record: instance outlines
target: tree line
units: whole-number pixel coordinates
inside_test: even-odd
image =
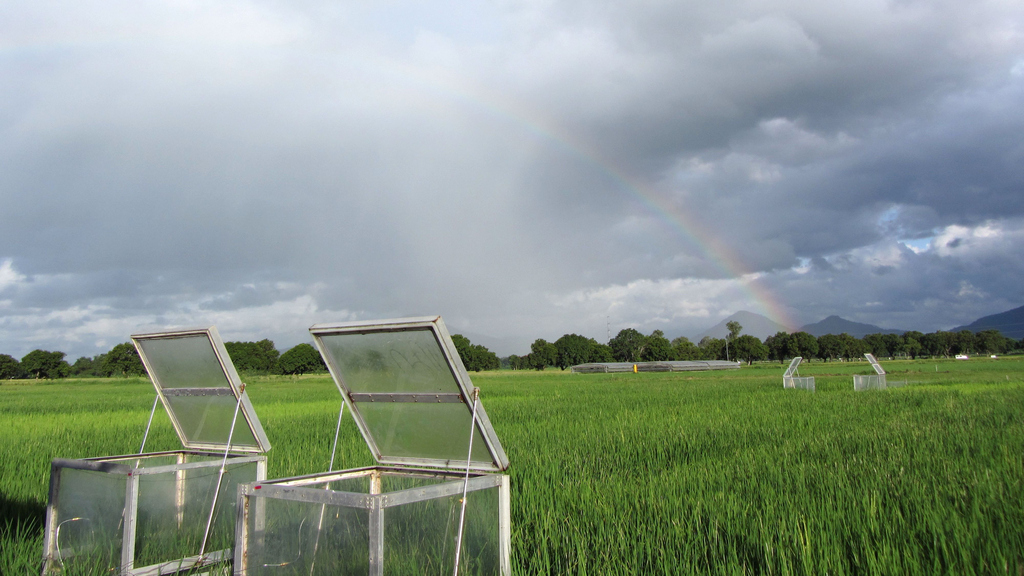
[[[72,364],[66,361],[66,353],[58,351],[34,350],[23,357],[20,361],[7,354],[0,354],[0,380],[19,379],[54,379],[72,377],[120,377],[143,376],[146,371],[136,349],[131,342],[116,344],[109,352],[92,357],[80,357]],[[306,343],[299,344],[280,354],[271,340],[264,339],[257,342],[224,342],[225,347],[236,369],[240,372],[251,374],[274,374],[291,375],[326,372],[327,368],[319,352],[313,345]],[[472,344],[469,339],[455,333],[452,338],[457,350],[467,369],[476,371],[497,369],[501,367],[501,360],[484,346]]]
[[[54,379],[70,377],[120,377],[143,376],[146,371],[134,345],[128,342],[115,345],[110,351],[93,357],[80,357],[73,364],[66,361],[66,353],[58,351],[34,350],[23,357],[20,361],[7,354],[0,354],[0,380],[19,379]],[[241,372],[256,374],[282,374],[287,375],[326,372],[327,368],[318,350],[309,343],[299,344],[283,353],[278,352],[272,340],[265,339],[257,342],[224,342],[225,347],[236,369]]]
[[[921,333],[913,331],[897,334],[871,334],[859,339],[848,334],[814,336],[806,332],[779,332],[763,340],[742,333],[742,325],[729,321],[725,338],[704,337],[696,344],[681,336],[669,341],[660,329],[646,336],[632,328],[623,329],[606,344],[577,334],[566,334],[551,343],[541,338],[534,341],[528,354],[503,358],[459,334],[452,335],[452,340],[466,368],[471,371],[493,370],[501,368],[542,370],[548,367],[566,368],[588,362],[620,362],[722,360],[742,361],[750,364],[756,361],[785,361],[799,355],[807,360],[836,361],[861,358],[867,351],[881,358],[949,357],[960,354],[1001,354],[1024,351],[1024,342],[1005,337],[998,330]],[[91,357],[80,357],[71,365],[65,359],[66,353],[34,349],[20,360],[0,353],[0,380],[19,379],[53,379],[71,377],[124,377],[145,375],[146,371],[133,344],[121,342],[106,353]],[[291,375],[326,372],[327,368],[318,350],[309,343],[299,344],[280,354],[272,341],[265,339],[257,342],[225,342],[225,347],[236,369],[243,373]]]
[[[1019,341],[1004,336],[997,330],[987,330],[975,333],[965,329],[958,332],[938,331],[928,334],[912,331],[901,334],[871,334],[858,339],[846,333],[816,337],[806,332],[778,332],[763,341],[751,335],[741,334],[742,326],[735,321],[726,324],[729,331],[725,338],[704,337],[696,344],[681,336],[669,341],[660,329],[646,336],[632,328],[623,329],[606,344],[575,334],[567,334],[552,343],[540,338],[532,344],[530,353],[523,356],[513,355],[501,360],[503,366],[512,369],[529,369],[542,370],[548,367],[566,368],[587,362],[621,362],[731,360],[751,364],[756,361],[777,361],[781,363],[798,356],[806,360],[837,361],[861,358],[865,352],[881,358],[903,357],[914,359],[921,357],[948,357],[960,354],[1001,354],[1024,351],[1024,338]]]

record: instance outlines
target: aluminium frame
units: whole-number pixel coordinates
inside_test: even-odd
[[[381,576],[383,572],[384,550],[384,513],[388,508],[440,498],[456,496],[468,492],[497,488],[499,501],[498,519],[499,571],[504,576],[511,575],[510,479],[506,474],[476,473],[465,483],[463,472],[410,468],[398,466],[373,466],[259,482],[240,485],[236,510],[234,558],[234,574],[248,574],[249,519],[254,515],[253,523],[259,528],[263,523],[260,498],[270,498],[312,504],[330,505],[363,510],[369,515],[369,576]],[[383,493],[381,478],[385,475],[431,479],[451,479],[447,482]],[[365,477],[371,481],[369,494],[312,487],[335,481]],[[251,498],[257,498],[256,506],[251,505]]]
[[[121,561],[117,573],[126,576],[156,576],[208,566],[231,560],[231,554],[225,549],[137,568],[135,566],[135,552],[139,491],[141,476],[175,473],[176,493],[175,502],[180,523],[184,498],[183,485],[185,481],[182,471],[209,468],[220,468],[224,453],[220,452],[191,450],[180,450],[149,453],[79,459],[53,459],[51,468],[48,503],[46,509],[42,574],[60,572],[64,554],[57,547],[58,519],[61,470],[66,469],[79,470],[126,476],[123,519]],[[255,463],[257,467],[256,475],[258,479],[266,478],[267,460],[266,455],[232,454],[229,460],[231,464]],[[178,463],[144,468],[138,467],[138,460],[155,456],[176,456]],[[189,455],[211,457],[207,461],[187,463],[183,460]],[[124,464],[134,460],[136,465]]]
[[[241,413],[256,442],[256,446],[235,445],[230,447],[233,451],[249,453],[266,453],[272,448],[267,436],[255,414],[255,410],[244,390],[244,386],[235,368],[215,326],[205,328],[193,328],[153,333],[132,334],[131,339],[162,403],[165,407],[176,432],[185,450],[225,450],[222,444],[191,441],[187,436],[168,400],[168,396],[201,395],[227,395],[222,392],[212,392],[221,389],[164,388],[140,341],[149,340],[184,338],[192,338],[203,334],[210,344],[227,382],[227,386],[240,404]],[[178,390],[168,394],[167,390]]]
[[[309,329],[335,383],[376,461],[384,465],[421,466],[465,470],[467,466],[471,470],[481,472],[501,472],[508,468],[509,461],[481,404],[476,415],[476,430],[482,438],[492,459],[491,465],[484,465],[475,460],[465,463],[450,460],[391,456],[383,455],[368,427],[358,407],[359,402],[374,401],[441,403],[456,402],[472,406],[472,387],[469,375],[440,316],[425,316],[408,318],[381,320],[370,323],[357,321],[337,323],[315,324]],[[417,393],[361,393],[349,392],[342,372],[323,340],[323,337],[345,333],[361,334],[395,332],[406,332],[412,330],[429,330],[443,355],[458,389],[458,393],[431,394]]]

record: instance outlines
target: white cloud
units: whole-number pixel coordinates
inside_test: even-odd
[[[916,254],[921,254],[931,249],[934,244],[934,237],[927,237],[929,238],[915,239],[908,239],[900,240],[901,243]]]
[[[1024,241],[1024,226],[1009,230],[1004,229],[1004,224],[992,221],[988,221],[973,227],[958,225],[947,226],[934,237],[932,244],[939,255],[946,257],[975,257],[1008,250]]]
[[[1024,5],[1013,3],[633,3],[561,0],[489,5],[468,10],[453,3],[265,3],[231,0],[223,3],[22,3],[6,11],[0,25],[0,70],[1,172],[0,283],[0,350],[71,343],[90,354],[144,326],[215,322],[232,338],[272,337],[284,344],[305,339],[303,323],[350,316],[443,313],[451,326],[523,342],[571,331],[603,336],[607,324],[701,330],[720,316],[755,305],[740,280],[722,280],[722,261],[775,287],[778,298],[810,314],[896,314],[902,322],[928,324],[950,302],[961,317],[981,309],[958,295],[964,278],[996,307],[1018,298],[1024,275],[1016,264],[1024,214],[1020,61]]]
[[[977,298],[984,298],[986,295],[973,286],[969,281],[965,280],[960,282],[960,288],[957,295],[962,298],[966,297]]]
[[[76,306],[52,310],[25,309],[5,315],[0,321],[0,341],[8,346],[17,343],[18,352],[23,354],[38,346],[79,351],[83,354],[93,354],[104,351],[114,343],[128,341],[130,334],[200,326],[217,325],[225,340],[257,340],[269,337],[278,337],[277,344],[282,351],[294,344],[310,340],[307,329],[315,323],[353,320],[359,318],[359,314],[346,310],[321,309],[312,295],[304,295],[285,301],[276,301],[261,305],[243,307],[231,310],[206,310],[188,303],[178,308],[148,313],[126,314],[109,306],[100,305]]]
[[[574,291],[564,295],[550,297],[551,302],[561,315],[580,319],[582,325],[601,324],[607,318],[614,326],[641,328],[647,330],[671,328],[679,332],[696,333],[710,326],[722,318],[742,309],[755,309],[759,306],[745,290],[744,279],[678,279],[645,279],[619,284]]]
[[[5,259],[0,265],[0,292],[10,287],[19,285],[25,282],[26,276],[16,271],[13,266],[13,261],[10,259]]]

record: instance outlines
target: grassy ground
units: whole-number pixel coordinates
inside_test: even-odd
[[[787,574],[1024,574],[1024,362],[1014,357],[999,360],[883,362],[892,380],[907,380],[907,386],[885,391],[853,392],[852,375],[872,373],[866,362],[802,364],[801,375],[816,377],[817,393],[781,389],[782,365],[766,364],[729,372],[577,375],[557,371],[472,374],[512,464],[513,565],[520,574],[774,573]],[[53,383],[3,383],[0,391],[0,570],[5,574],[37,573],[41,554],[41,527],[51,459],[137,452],[154,393],[146,380],[82,380]],[[268,456],[270,478],[322,471],[327,465],[340,396],[328,377],[252,377],[248,390],[274,447]],[[345,418],[336,469],[373,463],[350,418]],[[180,448],[166,416],[158,412],[146,450]]]

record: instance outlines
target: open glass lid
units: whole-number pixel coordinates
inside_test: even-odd
[[[158,333],[132,335],[132,339],[162,402],[185,448],[221,450],[231,449],[246,452],[266,452],[271,447],[228,354],[215,327],[192,329]],[[236,424],[232,433],[232,420]]]
[[[469,469],[498,472],[508,467],[508,460],[480,402],[476,403],[476,423],[473,427],[474,388],[440,316],[391,320],[314,325],[310,330],[365,440],[379,463],[393,465],[412,465],[459,469]],[[472,429],[472,453],[469,452]]]

